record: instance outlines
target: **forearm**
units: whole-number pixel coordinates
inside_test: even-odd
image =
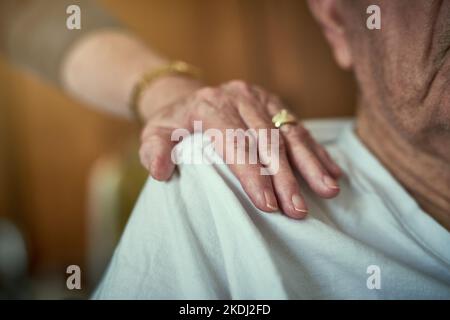
[[[127,32],[126,28],[94,0],[0,0],[0,53],[10,61],[65,89],[77,98],[84,100],[91,106],[118,114],[125,115],[129,113],[128,104],[132,88],[142,74],[167,62],[164,58],[156,54],[139,40]],[[167,103],[193,90],[199,83],[182,77],[164,77],[164,79],[159,79],[143,92],[139,106],[141,115],[146,116],[152,113],[152,108]],[[67,13],[66,8],[72,4],[80,5],[82,22],[80,30],[69,30],[66,26]]]
[[[167,59],[157,54],[136,37],[126,32],[114,30],[104,30],[92,33],[79,40],[67,54],[63,62],[61,70],[63,85],[72,95],[98,108],[122,115],[130,115],[129,104],[132,90],[143,74],[168,63]],[[138,104],[140,113],[143,117],[147,117],[157,109],[186,95],[198,88],[200,83],[190,78],[179,76],[165,76],[152,82],[150,86],[146,88]]]

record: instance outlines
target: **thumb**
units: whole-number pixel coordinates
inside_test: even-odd
[[[143,166],[150,172],[151,176],[158,180],[163,181],[168,180],[174,171],[175,165],[171,158],[172,149],[174,148],[177,142],[171,140],[172,128],[154,127],[147,127],[144,131],[142,137],[142,143],[139,152],[140,160]]]

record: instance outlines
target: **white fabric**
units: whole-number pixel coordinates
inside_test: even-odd
[[[313,136],[326,147],[347,175],[340,180],[341,191],[337,199],[325,200],[305,190],[310,213],[307,219],[302,221],[292,220],[281,214],[263,213],[254,207],[237,180],[225,165],[181,165],[179,172],[169,182],[163,183],[150,179],[143,190],[102,282],[93,298],[206,299],[288,299],[307,298],[358,299],[427,298],[450,299],[450,233],[421,210],[416,203],[367,149],[361,143],[353,132],[353,123],[349,121],[311,121],[306,123]],[[367,270],[372,264],[380,267],[381,289],[369,289],[366,283],[370,275]],[[183,141],[182,152],[191,152],[190,138]]]

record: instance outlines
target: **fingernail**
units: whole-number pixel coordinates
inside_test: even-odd
[[[271,191],[266,190],[264,191],[264,195],[266,202],[266,206],[271,209],[273,210],[277,210],[278,208],[277,202],[275,197]]]
[[[323,178],[323,182],[328,188],[333,189],[339,189],[339,186],[335,180],[330,177],[326,175]]]
[[[301,196],[297,194],[294,194],[292,197],[292,202],[295,210],[299,212],[306,213],[307,213],[308,210],[305,207],[303,200]]]

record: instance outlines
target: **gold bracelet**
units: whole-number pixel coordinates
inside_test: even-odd
[[[200,70],[196,67],[182,61],[173,61],[173,62],[143,74],[139,81],[134,85],[131,95],[130,104],[130,109],[136,119],[141,126],[145,124],[143,120],[140,115],[138,106],[143,90],[151,84],[155,80],[160,77],[172,74],[176,74],[188,76],[195,78],[200,78]]]

